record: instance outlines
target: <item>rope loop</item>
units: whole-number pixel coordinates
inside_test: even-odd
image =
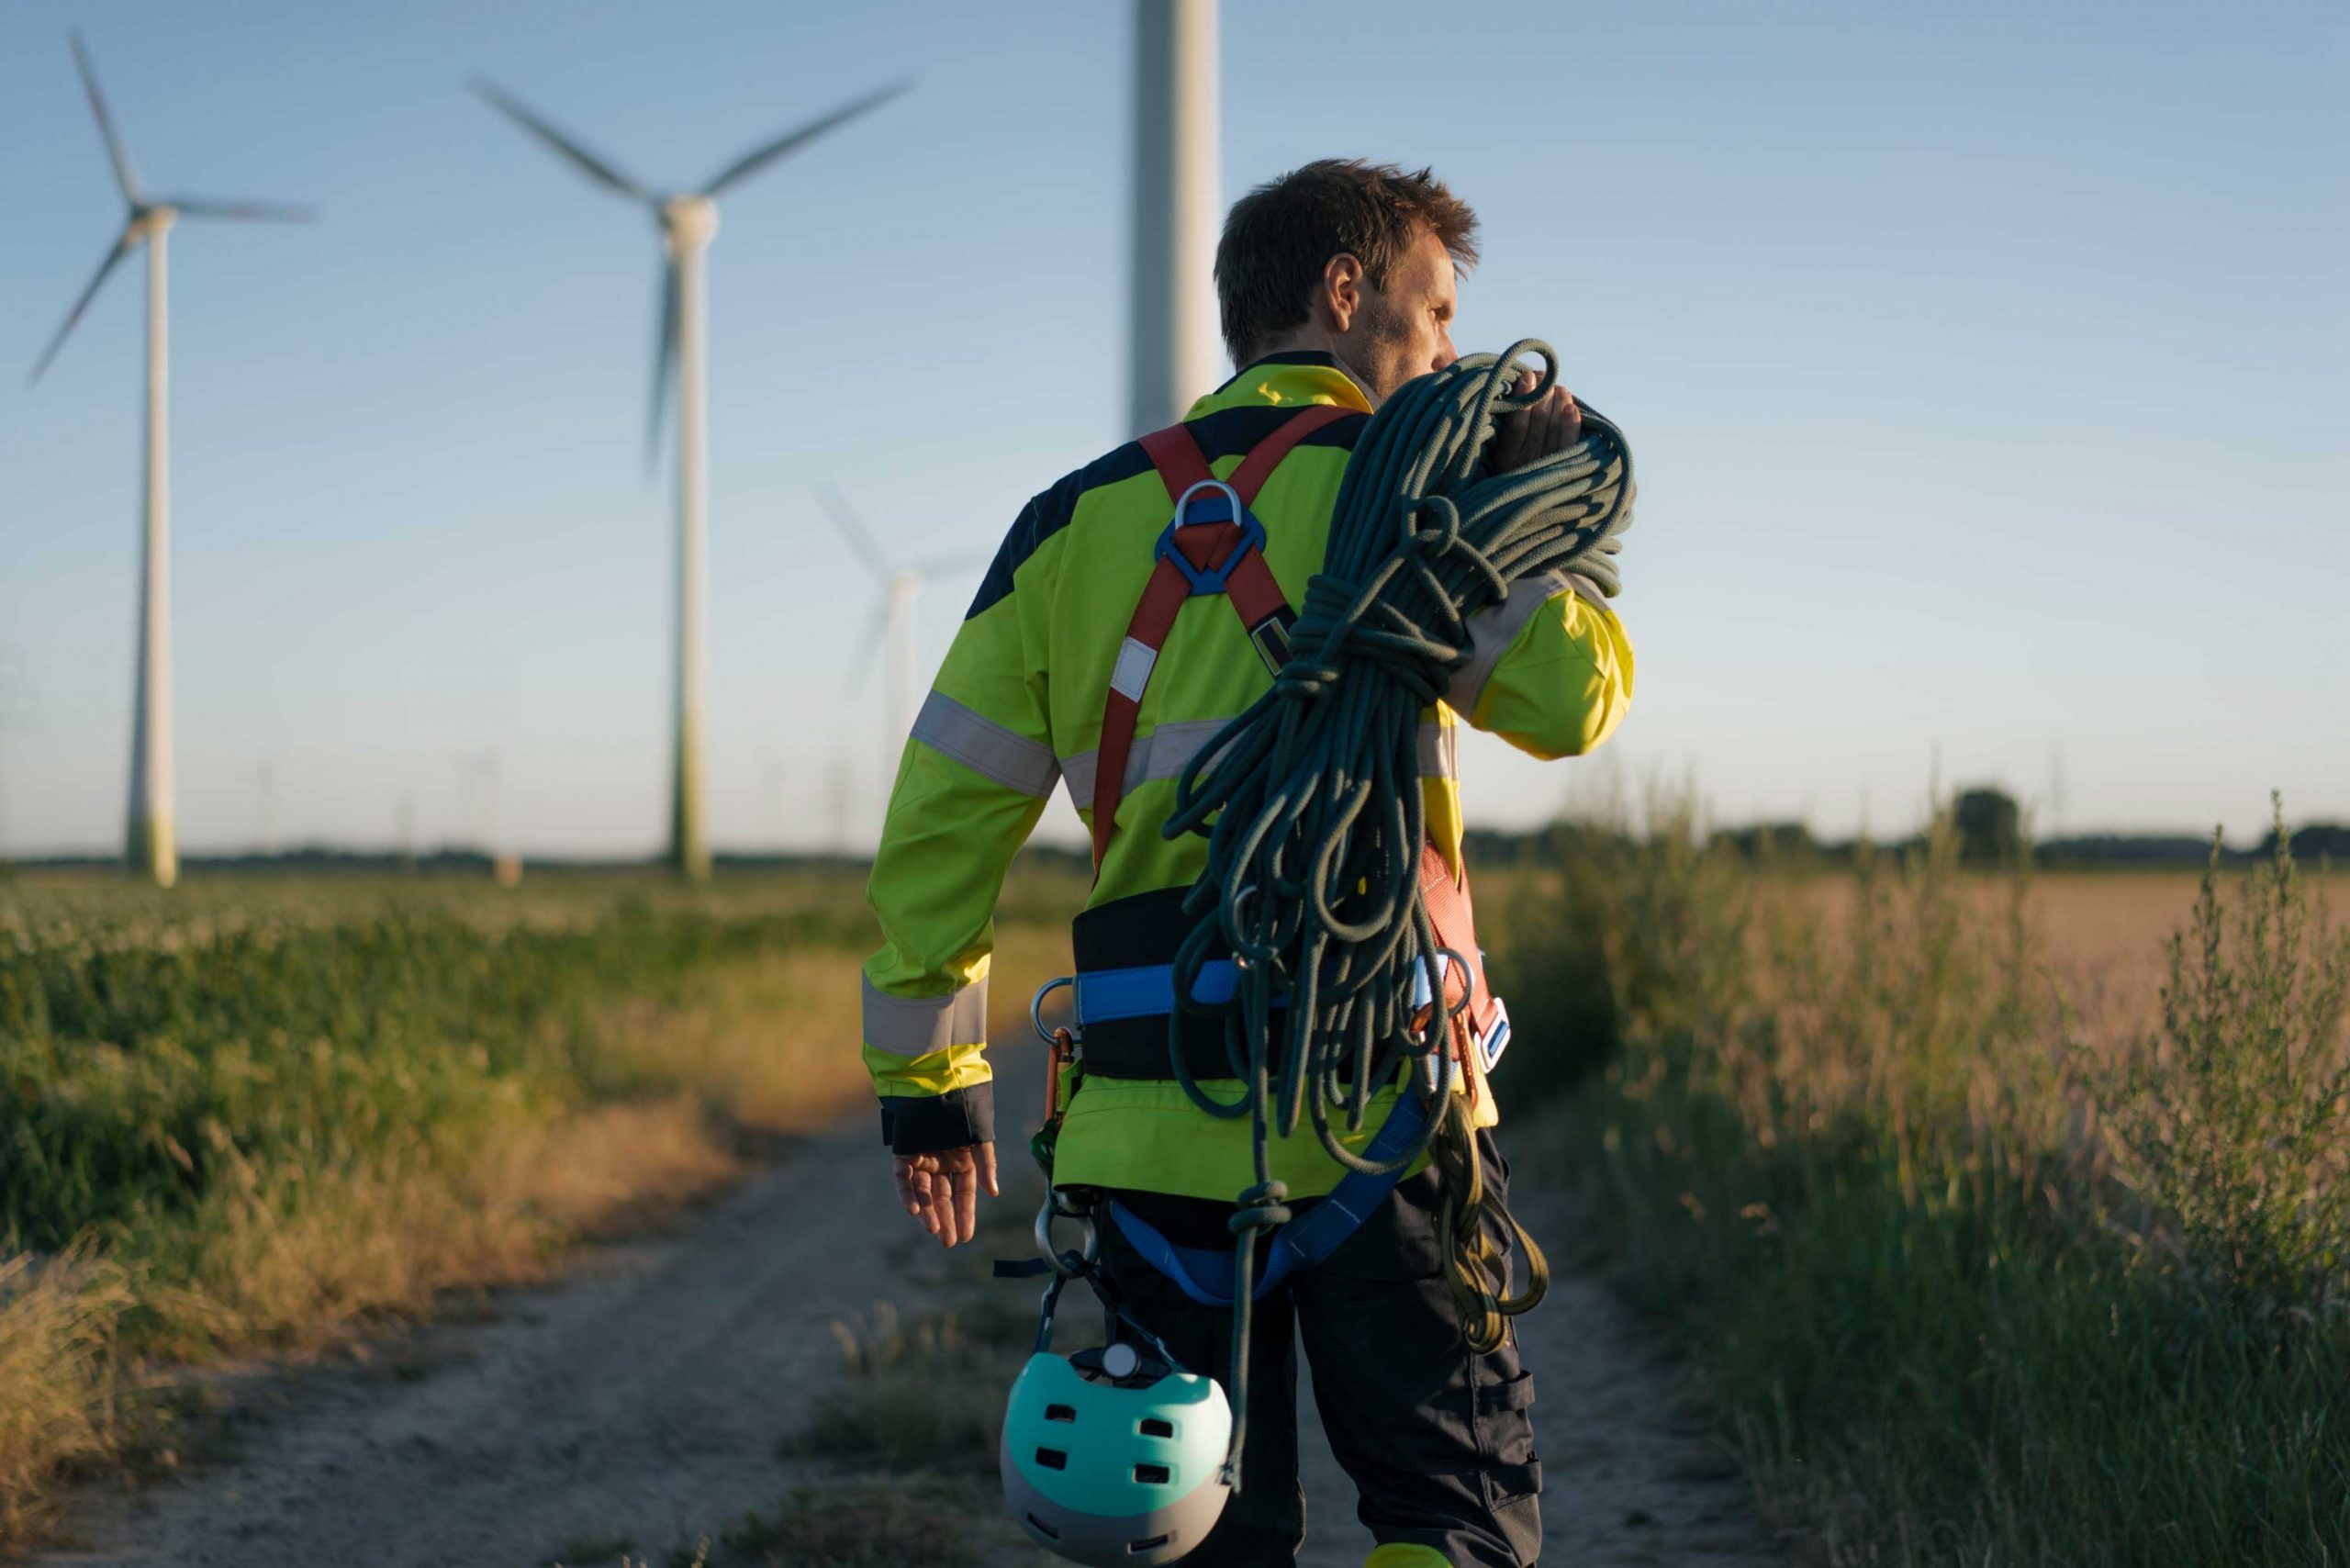
[[[1230,954],[1246,962],[1233,999],[1211,1010],[1186,1005],[1169,1018],[1172,1073],[1194,1104],[1220,1118],[1248,1117],[1257,1182],[1240,1195],[1234,1265],[1233,1446],[1225,1476],[1237,1484],[1245,1431],[1252,1240],[1291,1217],[1286,1188],[1271,1179],[1267,1140],[1309,1125],[1325,1151],[1346,1170],[1384,1172],[1406,1169],[1434,1148],[1449,1199],[1441,1220],[1449,1272],[1466,1337],[1473,1346],[1498,1342],[1507,1315],[1538,1298],[1546,1277],[1539,1252],[1510,1220],[1535,1274],[1528,1294],[1510,1296],[1507,1255],[1494,1246],[1483,1220],[1500,1208],[1483,1189],[1444,1006],[1419,1007],[1415,995],[1443,996],[1437,941],[1418,879],[1427,831],[1418,736],[1425,718],[1469,656],[1478,613],[1499,604],[1516,582],[1570,569],[1611,598],[1619,588],[1620,538],[1635,498],[1632,459],[1621,430],[1586,405],[1578,442],[1565,450],[1496,474],[1486,461],[1497,420],[1539,402],[1559,384],[1557,354],[1528,338],[1500,355],[1473,355],[1403,386],[1360,432],[1340,485],[1322,566],[1290,632],[1291,656],[1270,690],[1225,725],[1179,778],[1163,835],[1209,839],[1205,869],[1183,903],[1195,925],[1174,961],[1177,996],[1191,997],[1203,965]],[[1393,1159],[1374,1161],[1347,1147],[1360,1140],[1373,1098],[1430,1079],[1439,1113]],[[1183,1010],[1221,1014],[1237,1100],[1212,1099],[1189,1072],[1176,1025]]]

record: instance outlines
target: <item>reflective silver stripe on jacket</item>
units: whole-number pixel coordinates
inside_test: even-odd
[[[934,689],[927,697],[912,729],[912,738],[1007,788],[1035,798],[1048,797],[1061,771],[1050,747],[1002,725]]]
[[[892,1055],[913,1058],[957,1045],[981,1044],[986,1039],[987,980],[983,978],[940,998],[912,999],[891,996],[877,989],[868,978],[863,981],[863,1040],[866,1045]]]
[[[1595,584],[1581,574],[1551,571],[1516,581],[1503,601],[1473,615],[1469,622],[1472,652],[1469,661],[1454,675],[1444,700],[1457,713],[1472,713],[1498,661],[1540,609],[1562,592],[1572,591],[1601,610],[1609,608]]]
[[[1225,726],[1226,720],[1171,722],[1136,740],[1129,752],[1122,793],[1130,793],[1144,782],[1176,778]],[[1450,732],[1436,721],[1423,721],[1417,736],[1420,776],[1449,778],[1457,777],[1457,744]],[[1090,809],[1093,802],[1099,752],[1091,749],[1058,761],[1073,803]]]
[[[1422,778],[1458,779],[1458,729],[1431,721],[1424,721],[1419,727],[1417,737],[1419,770]]]

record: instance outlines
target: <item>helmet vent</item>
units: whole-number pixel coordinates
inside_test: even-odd
[[[1173,1423],[1158,1417],[1146,1417],[1139,1422],[1137,1429],[1142,1436],[1167,1439],[1171,1439],[1174,1435]]]
[[[1035,1462],[1044,1467],[1058,1471],[1065,1471],[1068,1464],[1068,1453],[1064,1450],[1039,1447],[1035,1451]]]
[[[1076,1419],[1076,1413],[1072,1406],[1063,1404],[1052,1404],[1046,1406],[1044,1414],[1044,1418],[1048,1421],[1073,1423]]]
[[[1057,1540],[1061,1540],[1061,1532],[1036,1517],[1033,1512],[1025,1515],[1025,1522],[1032,1529],[1050,1539]]]
[[[1155,1537],[1129,1541],[1125,1547],[1129,1555],[1136,1555],[1154,1551],[1167,1544],[1170,1537],[1165,1533]]]
[[[1134,1468],[1134,1478],[1137,1484],[1167,1484],[1170,1479],[1170,1472],[1168,1466],[1147,1463],[1138,1463]]]

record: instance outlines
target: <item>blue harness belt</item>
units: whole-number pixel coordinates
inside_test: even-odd
[[[1259,1300],[1291,1274],[1323,1261],[1354,1233],[1400,1183],[1406,1166],[1378,1173],[1351,1171],[1309,1212],[1273,1231],[1266,1261],[1250,1294]],[[1137,1251],[1194,1302],[1212,1306],[1230,1306],[1234,1253],[1228,1249],[1179,1247],[1114,1198],[1109,1204],[1114,1223]],[[1385,1123],[1361,1153],[1368,1160],[1393,1159],[1413,1146],[1430,1115],[1427,1099],[1416,1084],[1403,1090]]]

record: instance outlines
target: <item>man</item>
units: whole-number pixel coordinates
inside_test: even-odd
[[[978,1191],[998,1192],[991,1090],[983,1041],[992,908],[1006,868],[1062,778],[1089,823],[1107,691],[1172,507],[1143,446],[1131,442],[1038,494],[1014,522],[946,658],[905,751],[868,890],[887,941],[865,968],[865,1056],[880,1096],[901,1203],[945,1246],[972,1238]],[[1438,1271],[1435,1171],[1413,1173],[1337,1251],[1259,1303],[1250,1343],[1250,1427],[1240,1492],[1191,1563],[1290,1562],[1301,1540],[1292,1342],[1303,1337],[1326,1425],[1379,1545],[1369,1568],[1531,1563],[1539,1551],[1539,1472],[1514,1334],[1490,1355],[1471,1353]],[[1230,212],[1214,263],[1225,337],[1239,374],[1192,407],[1184,426],[1220,478],[1305,407],[1340,409],[1277,459],[1254,498],[1268,565],[1292,606],[1320,565],[1346,457],[1377,404],[1410,379],[1449,364],[1457,274],[1475,262],[1475,215],[1428,172],[1323,160],[1258,187]],[[1224,606],[1186,602],[1147,679],[1111,836],[1076,936],[1080,969],[1165,961],[1188,924],[1175,908],[1205,863],[1205,840],[1161,838],[1182,766],[1271,678],[1248,633]],[[1462,825],[1452,756],[1456,716],[1544,758],[1583,753],[1613,732],[1631,698],[1633,658],[1618,621],[1587,582],[1556,577],[1526,584],[1472,622],[1472,653],[1423,726],[1422,764],[1429,841],[1458,868]],[[1229,1246],[1234,1196],[1253,1182],[1248,1123],[1205,1116],[1169,1076],[1163,1014],[1129,1040],[1092,1028],[1057,1144],[1055,1184],[1104,1189],[1179,1246]],[[1102,1260],[1134,1314],[1193,1370],[1228,1379],[1228,1312],[1191,1301],[1105,1223]],[[1488,460],[1502,472],[1565,448],[1580,434],[1576,405],[1562,387],[1498,430]],[[1311,1136],[1272,1142],[1272,1171],[1303,1213],[1343,1174]],[[1352,1143],[1368,1142],[1399,1090],[1389,1087]],[[1489,1131],[1479,1131],[1489,1182],[1507,1174]],[[1481,1130],[1496,1119],[1488,1093],[1475,1107]],[[1231,1101],[1229,1078],[1204,1087]]]

